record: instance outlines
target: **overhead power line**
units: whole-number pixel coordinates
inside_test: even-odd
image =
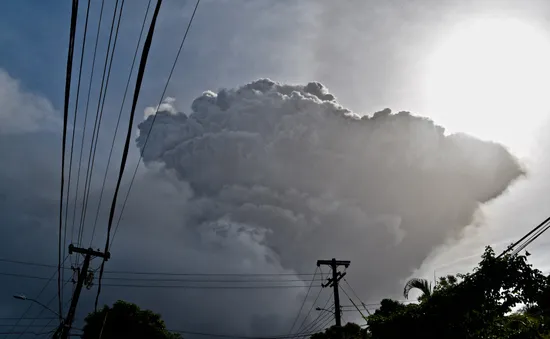
[[[298,331],[299,334],[303,333],[310,332],[312,331],[314,327],[322,321],[324,321],[324,319],[327,315],[327,313],[322,313],[320,312],[316,318],[310,323],[304,327],[301,331]],[[322,309],[326,309],[329,304],[335,295],[332,293],[327,299]]]
[[[209,286],[187,285],[155,285],[133,284],[103,284],[103,286],[115,287],[136,288],[147,288],[170,289],[276,289],[299,288],[304,288],[304,285],[286,285],[252,286]],[[321,287],[321,285],[314,285],[311,287]]]
[[[323,289],[321,288],[318,293],[308,312],[304,318],[303,319],[299,327],[298,328],[298,332],[300,332],[303,328],[313,309]]]
[[[16,264],[27,265],[31,266],[50,267],[57,267],[57,265],[40,263],[24,261],[8,259],[4,258],[0,258],[0,262],[4,262]]]
[[[114,215],[116,209],[117,197],[119,192],[122,179],[125,170],[128,154],[135,112],[140,92],[149,53],[153,37],[157,19],[162,4],[162,0],[158,0],[152,18],[147,36],[143,48],[135,85],[134,93],[132,103],[125,142],[123,151],[119,173],[112,200],[109,216],[104,254],[107,254],[109,249],[110,243],[111,230],[113,225]],[[102,261],[99,275],[98,290],[95,302],[95,308],[96,310],[101,290],[101,279],[103,275],[105,263],[105,257]]]
[[[62,144],[61,178],[60,190],[59,213],[58,247],[58,284],[59,312],[62,313],[62,294],[61,289],[62,271],[61,267],[62,261],[62,255],[63,213],[64,188],[65,176],[65,157],[67,140],[67,129],[69,110],[70,93],[72,69],[73,60],[77,18],[78,14],[78,0],[73,0],[72,5],[70,26],[69,41],[66,70],[66,77],[65,88],[63,121]]]
[[[50,278],[37,276],[30,275],[18,273],[12,273],[4,272],[0,272],[0,275],[3,276],[11,276],[21,278],[27,278],[41,280],[50,280]]]
[[[308,324],[307,329],[306,331],[303,330],[298,333],[301,334],[311,332],[316,332],[317,328],[321,327],[324,322],[329,319],[331,320],[334,318],[334,314],[330,312],[332,312],[333,308],[330,309],[330,310],[323,312],[320,313],[312,322]]]
[[[544,233],[550,226],[550,216],[536,226],[530,231],[518,240],[510,245],[495,258],[498,259],[506,255],[512,251],[511,255],[514,256]],[[482,270],[478,270],[472,273],[471,278],[476,277]],[[466,284],[468,280],[464,280],[460,282],[459,281],[459,285]]]
[[[364,318],[365,316],[362,311],[358,308],[355,308],[351,309],[344,309],[340,312],[348,313],[355,312],[357,312]]]
[[[340,288],[348,298],[353,305],[356,311],[358,311],[361,315],[362,317],[366,319],[366,318],[362,312],[357,306],[355,303],[346,291],[342,286],[339,286]],[[354,311],[352,310],[345,310],[348,311]],[[367,310],[367,312],[371,313]],[[365,308],[366,310],[366,307]]]
[[[347,286],[349,287],[353,294],[362,305],[369,315],[370,315],[370,312],[366,306],[366,305],[358,295],[353,288],[349,282],[344,278],[345,279],[343,279]],[[351,301],[351,298],[350,299]],[[355,307],[355,304],[354,305]]]
[[[300,279],[225,279],[194,279],[182,278],[178,279],[168,278],[144,278],[122,277],[116,277],[108,276],[103,278],[105,280],[118,281],[122,281],[157,282],[176,282],[199,283],[286,283],[305,282]],[[40,276],[26,274],[24,273],[0,272],[0,276],[11,276],[19,278],[25,278],[41,280],[49,280],[49,278]],[[321,281],[319,278],[311,281],[317,282]],[[299,285],[302,287],[307,287],[307,285]],[[70,270],[68,267],[66,270]]]
[[[213,276],[220,277],[218,276],[238,277],[236,276],[245,277],[256,277],[261,276],[265,277],[284,276],[312,276],[316,274],[312,273],[192,273],[170,272],[154,272],[122,271],[107,271],[106,269],[105,273],[111,273],[135,275],[148,275],[171,276]]]
[[[0,332],[0,335],[14,335],[18,334],[21,335],[25,334],[38,336],[41,335],[46,335],[54,333],[52,332],[54,331],[42,332],[36,332],[18,331],[11,331],[7,332]]]
[[[318,326],[311,330],[314,332],[321,332],[325,329],[326,329],[328,325],[332,322],[335,317],[334,314],[330,313],[326,313],[328,314],[328,318],[324,319],[326,320]]]
[[[40,332],[44,332],[51,324],[53,321],[53,319],[52,319],[41,328]],[[68,307],[72,301],[72,298],[68,300],[65,306]],[[50,333],[55,331],[62,323],[60,323],[60,324],[56,326],[56,328],[50,331]],[[44,310],[43,308],[42,310],[41,315]]]
[[[357,299],[358,300],[362,303],[363,303],[361,299],[357,294],[353,288],[349,283],[346,278],[343,278],[344,281],[348,287],[349,287],[353,294]]]
[[[158,111],[166,93],[167,89],[176,66],[180,55],[186,40],[201,0],[197,0],[183,37],[177,53],[175,59],[168,76],[165,86],[161,95],[157,106],[153,115],[152,120],[151,126],[148,131],[145,138],[143,146],[140,153],[140,157],[133,172],[131,180],[125,197],[122,205],[121,210],[115,228],[111,245],[114,240],[119,227],[120,222],[125,209],[126,204],[138,171],[143,155],[149,139],[150,134],[155,123]]]
[[[47,280],[47,281],[43,286],[38,293],[34,298],[34,299],[39,300],[42,295],[49,284],[55,277],[58,273],[56,269],[53,273]],[[16,325],[18,325],[21,320],[26,317],[30,310],[34,304],[30,303],[23,313],[19,318],[15,324]],[[66,258],[62,261],[62,264],[66,261],[68,257],[64,257]],[[58,295],[54,295],[54,300],[55,298]],[[12,332],[13,330],[15,328],[12,328]]]
[[[272,277],[295,276],[314,276],[315,273],[244,273],[192,273],[172,272],[160,271],[162,272],[146,271],[128,271],[108,270],[104,270],[104,273],[135,275],[148,275],[171,276],[205,276],[220,277],[224,276],[229,277]],[[56,265],[10,259],[6,258],[0,258],[0,262],[4,262],[8,263],[42,267],[49,267],[53,268],[57,267]]]
[[[47,306],[41,308],[36,318],[31,320],[31,322],[27,325],[23,331],[24,332],[26,332],[32,327],[36,320],[40,318],[45,311],[46,311],[46,307],[48,307],[52,304],[56,297],[55,295],[44,305]],[[44,325],[40,331],[41,332],[43,332],[54,320],[55,319],[51,319],[48,323]],[[63,287],[67,285],[69,281],[68,281],[63,284]],[[17,339],[22,338],[20,337],[24,334],[20,334],[17,338]],[[70,299],[69,302],[70,304]],[[38,325],[41,326],[43,325]]]
[[[283,339],[300,338],[309,337],[317,332],[311,332],[303,334],[291,334],[287,335],[267,336],[247,336],[227,334],[221,334],[211,333],[199,332],[180,330],[174,330],[170,329],[167,331],[182,334],[193,335],[215,337],[227,338],[242,339]]]
[[[84,146],[87,127],[87,122],[90,102],[91,92],[93,81],[99,39],[103,18],[105,0],[102,0],[100,9],[99,14],[99,18],[98,27],[96,33],[94,48],[90,73],[90,78],[88,88],[84,117],[83,130],[82,134],[80,151],[79,158],[79,163],[77,173],[77,177],[76,190],[73,209],[73,215],[71,229],[71,243],[75,242],[74,241],[74,229],[76,218],[76,214],[79,188],[80,184],[80,176],[82,165],[82,157],[84,153]],[[77,241],[80,237],[81,230],[80,227],[81,223],[79,223],[79,227],[77,237]],[[82,218],[83,208],[81,211],[80,219]],[[84,208],[84,195],[82,200]],[[77,263],[78,261],[80,257],[77,257]]]
[[[141,288],[175,289],[276,289],[299,288],[307,287],[300,284],[282,284],[284,283],[293,282],[297,280],[262,281],[258,280],[254,281],[246,280],[239,281],[231,280],[218,280],[214,281],[202,280],[179,280],[173,282],[192,283],[201,282],[199,283],[219,284],[223,283],[227,285],[195,285],[153,284],[119,284],[115,283],[107,284],[103,284],[103,286],[116,287]],[[46,280],[51,281],[51,278],[15,273],[0,272],[0,276],[11,276],[21,278],[26,278],[40,280]],[[114,277],[104,277],[103,280],[125,280],[125,279]],[[147,280],[151,282],[166,282],[162,280]],[[236,285],[239,284],[255,284],[262,283],[259,285],[246,285],[248,286]],[[321,287],[321,285],[309,285],[312,287]],[[70,279],[63,282],[66,284],[72,281]],[[271,285],[263,285],[263,283],[270,283]],[[273,285],[275,283],[280,283],[276,285]]]
[[[499,258],[511,251],[519,245],[525,240],[533,235],[536,237],[532,239],[522,248],[524,248],[537,238],[544,232],[549,228],[544,226],[547,226],[550,222],[550,217],[548,217],[521,238],[514,243],[512,244],[503,251],[497,258]],[[540,230],[543,229],[541,233],[539,233],[535,234],[535,233]]]
[[[80,95],[80,91],[85,50],[90,6],[92,0],[88,0],[83,34],[83,38],[81,51],[77,85],[75,106],[74,107],[74,115],[72,132],[70,149],[69,166],[69,171],[67,185],[67,194],[65,204],[65,210],[64,225],[65,223],[63,241],[63,257],[66,257],[68,222],[69,203],[71,190],[73,156],[74,152],[74,145],[77,121],[77,115]],[[64,280],[64,269],[62,272],[62,280]],[[63,264],[62,269],[65,268]]]
[[[289,282],[305,282],[300,279],[253,279],[255,280],[247,279],[195,279],[181,278],[177,279],[171,278],[146,278],[124,277],[104,277],[105,280],[135,281],[158,282],[182,282],[205,283],[258,283]],[[323,280],[317,279],[312,279],[311,282],[319,282]]]
[[[298,332],[300,332],[303,328],[304,325],[316,304],[323,289],[319,289],[319,292],[318,292],[316,297],[310,307],[310,308],[307,313],[300,325],[298,329]],[[320,269],[321,275],[321,280],[325,281],[324,280],[323,273],[321,267],[319,266],[317,267]]]
[[[548,220],[545,220],[544,225],[535,232],[533,233],[526,239],[524,243],[518,246],[512,253],[512,255],[516,255],[528,246],[545,232],[550,228],[550,220],[546,219]]]
[[[314,275],[312,278],[308,288],[305,296],[299,310],[289,331],[289,335],[293,330],[302,312],[304,306],[306,302],[310,292],[313,285],[314,280],[316,275]],[[320,267],[317,267],[315,273],[315,274],[318,272],[319,268]]]
[[[18,319],[25,320],[54,320],[59,319],[56,317],[0,317],[0,321],[5,320],[20,320]]]
[[[197,279],[181,278],[177,279],[169,278],[146,278],[124,277],[115,277],[109,276],[103,278],[106,280],[131,281],[158,282],[181,282],[204,283],[273,283],[277,282],[281,283],[292,282],[305,282],[300,279]],[[312,282],[319,282],[323,280],[317,279],[313,279]]]
[[[156,288],[209,289],[255,289],[288,288],[304,288],[308,285],[297,284],[293,283],[302,280],[215,280],[192,280],[188,279],[174,280],[168,280],[162,279],[156,280],[152,279],[148,279],[149,284],[142,283],[140,284],[104,284],[104,286],[119,287],[152,288]],[[46,280],[51,281],[51,278],[17,273],[0,272],[0,276],[11,276],[19,278],[24,278],[40,280]],[[226,284],[217,286],[207,285],[185,285],[163,284],[151,284],[154,282],[169,282],[192,283],[219,284]],[[135,280],[117,277],[103,277],[103,280],[119,281],[126,280],[135,281]],[[238,284],[261,284],[244,286]],[[321,285],[309,285],[312,287],[321,287]],[[66,283],[73,281],[69,279],[63,282]],[[271,285],[262,285],[265,283],[270,283]]]
[[[115,128],[106,166],[101,188],[99,197],[97,210],[96,214],[96,218],[94,222],[94,232],[95,232],[96,225],[98,218],[102,201],[109,168],[111,163],[114,148],[123,110],[125,104],[128,91],[135,64],[139,50],[139,47],[141,43],[144,30],[151,3],[152,0],[149,0],[146,8],[139,35],[131,65],[126,84],[124,92],[122,96],[122,100],[116,123]],[[92,238],[90,242],[90,246],[92,245],[93,237],[93,232],[92,234]]]
[[[84,228],[86,220],[86,216],[88,209],[89,197],[92,184],[93,173],[99,136],[101,130],[101,126],[103,114],[103,110],[108,89],[112,66],[114,58],[120,25],[121,20],[124,7],[124,0],[120,1],[120,9],[118,6],[120,0],[116,0],[110,27],[109,39],[107,45],[101,83],[98,100],[90,150],[89,154],[85,185],[83,214],[81,220],[81,227],[82,231],[78,242],[81,245],[84,234]],[[90,245],[92,243],[96,227],[98,214],[96,214]],[[119,11],[118,22],[116,25],[116,30],[114,29],[117,18],[117,10]],[[113,44],[111,49],[112,41]]]
[[[15,327],[26,327],[26,329],[31,328],[43,327],[43,324],[35,324],[29,325],[24,324],[20,325],[16,325]],[[10,327],[14,325],[8,324],[0,324],[0,327]],[[52,318],[41,318],[44,319],[49,320]],[[25,332],[25,330],[22,331]]]

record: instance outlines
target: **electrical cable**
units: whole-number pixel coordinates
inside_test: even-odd
[[[303,288],[303,285],[288,285],[254,286],[208,286],[186,285],[155,285],[133,284],[102,284],[102,286],[114,287],[135,288],[150,288],[173,289],[175,288],[180,289],[242,289],[276,289],[299,288]],[[321,285],[315,285],[312,287],[321,287]]]
[[[59,318],[57,317],[48,317],[50,318],[44,317],[39,318],[35,317],[0,317],[0,321],[3,320],[16,320],[20,319],[25,320],[29,320],[33,319],[40,320],[54,320]]]
[[[80,93],[83,64],[84,59],[88,24],[89,18],[89,12],[90,8],[91,0],[88,0],[83,34],[83,38],[81,52],[78,76],[77,85],[73,124],[71,140],[69,163],[69,171],[67,183],[67,194],[65,204],[66,205],[65,212],[64,223],[65,225],[63,239],[63,257],[67,256],[66,255],[67,241],[68,219],[69,206],[72,171],[73,156],[74,150],[74,144],[76,128],[77,119],[77,115]],[[61,280],[64,280],[64,264],[62,267],[62,275]],[[65,291],[61,291],[62,294]]]
[[[149,0],[147,6],[143,20],[137,43],[125,88],[124,93],[122,97],[122,102],[120,108],[110,149],[105,171],[101,189],[100,192],[98,205],[95,219],[93,229],[92,238],[90,242],[91,247],[93,240],[95,231],[103,196],[108,173],[111,161],[114,148],[115,142],[119,127],[124,105],[126,101],[127,94],[129,87],[134,68],[142,38],[147,18],[152,0]]]
[[[172,276],[216,276],[214,277],[223,276],[230,276],[253,277],[274,277],[278,276],[282,277],[287,276],[313,276],[315,273],[190,273],[168,272],[128,271],[105,270],[104,273],[117,274],[140,275],[149,275]],[[42,267],[47,267],[56,268],[57,265],[33,262],[24,261],[8,259],[4,258],[0,258],[0,262]],[[304,281],[301,278],[300,281]]]
[[[228,283],[262,283],[285,282],[303,282],[303,279],[264,279],[252,280],[234,279],[230,280],[226,279],[219,279],[215,280],[209,279],[191,279],[183,278],[185,279],[177,278],[140,278],[118,277],[105,277],[104,280],[111,280],[134,281],[144,281],[167,282],[178,282],[211,283],[221,283],[219,282]],[[317,279],[313,279],[311,280],[317,282],[323,280]]]
[[[48,326],[50,326],[50,325],[53,320],[53,319],[51,320],[42,327],[40,331],[41,332],[45,331]],[[72,301],[72,297],[67,303],[66,305],[69,306]],[[50,332],[53,332],[63,323],[61,323],[52,331]]]
[[[509,246],[498,255],[495,259],[499,259],[511,251],[513,251],[511,255],[516,255],[523,249],[536,239],[549,228],[550,217],[548,217],[526,234],[518,240]],[[470,281],[481,271],[479,270],[473,273],[470,277]],[[467,283],[466,280],[464,280],[457,284],[457,286]]]
[[[39,318],[43,313],[46,309],[45,307],[42,307],[36,318],[32,319],[31,321],[23,331],[23,333],[27,332],[32,325],[33,325],[37,318]],[[49,300],[46,304],[46,307],[49,307],[54,300],[55,300],[55,296]],[[40,331],[42,333],[45,329],[54,319],[52,319],[45,325],[44,325]],[[71,281],[68,281],[64,283],[64,287],[65,286]],[[20,334],[17,338],[18,339],[24,334]],[[68,306],[70,303],[70,299],[67,304]],[[43,325],[36,325],[38,326],[42,326]]]
[[[324,323],[320,326],[315,329],[314,331],[317,332],[321,332],[327,329],[327,327],[331,327],[329,325],[333,320],[334,322],[334,317],[330,318],[329,316],[329,319]]]
[[[283,283],[290,282],[303,282],[302,279],[267,279],[255,280],[235,280],[219,279],[215,280],[209,279],[189,279],[157,278],[139,278],[117,277],[104,277],[105,280],[132,281],[167,282],[182,282],[205,283],[275,283],[279,282]],[[316,279],[312,281],[323,281],[319,279]]]
[[[549,221],[541,228],[536,232],[531,235],[527,240],[512,252],[512,255],[516,255],[524,249],[545,232],[550,228],[550,221]]]
[[[298,333],[311,332],[312,328],[321,321],[324,321],[320,319],[327,313],[319,313],[317,317],[310,323],[304,327],[301,331],[298,331]],[[322,309],[326,309],[329,303],[330,303],[334,296],[334,293],[332,293],[327,299]]]
[[[318,316],[312,323],[308,324],[307,329],[307,331],[301,331],[297,333],[302,334],[304,333],[302,332],[313,332],[317,331],[314,329],[320,324],[333,316],[333,314],[329,312],[323,312],[318,315]]]
[[[362,303],[363,303],[361,299],[361,297],[360,299],[355,291],[346,279],[347,278],[343,278],[344,281],[350,289],[355,297]]]
[[[103,97],[103,101],[101,102],[100,115],[97,134],[94,147],[93,157],[92,164],[92,169],[95,158],[99,136],[100,127],[103,114],[110,77],[114,56],[118,39],[118,35],[125,1],[122,0],[116,29],[115,33],[114,42],[108,69],[106,82]],[[90,247],[91,247],[93,242],[101,205],[101,195],[100,197],[96,212],[96,216],[94,221],[92,235],[91,234]],[[88,191],[87,195],[89,195],[90,187],[88,187]],[[90,176],[90,186],[91,184],[91,174]],[[99,102],[98,104],[98,110],[99,108]],[[116,138],[116,131],[115,136]]]
[[[334,319],[334,317],[329,317],[324,323],[319,326],[318,326],[312,331],[316,332],[320,332],[326,329],[329,323],[330,324]]]
[[[38,293],[34,299],[39,299],[49,284],[59,272],[55,271],[54,272]],[[14,326],[19,324],[19,323],[30,311],[34,303],[30,303],[28,307],[25,310]],[[68,256],[63,260],[63,263],[67,260]],[[55,295],[54,298],[55,300]],[[12,330],[13,332],[13,327]]]
[[[297,315],[295,318],[293,323],[289,331],[289,334],[292,333],[292,329],[293,330],[296,323],[300,317],[301,313],[306,302],[310,292],[313,285],[314,280],[316,275],[314,275],[312,278],[308,288],[307,291]],[[315,274],[318,272],[319,267],[316,268]]]
[[[314,334],[313,332],[299,335],[299,334],[284,335],[272,336],[244,336],[238,335],[220,334],[200,332],[189,331],[168,329],[167,331],[182,334],[195,335],[202,336],[219,337],[223,338],[246,339],[284,339],[301,338],[310,336]]]
[[[353,288],[345,278],[343,278],[344,281],[350,289],[355,297],[357,298],[369,315],[371,315],[369,310],[368,309],[365,304],[358,295]],[[351,298],[350,299],[351,301]],[[355,304],[354,305],[355,307]]]
[[[23,274],[16,273],[12,273],[0,272],[0,275],[3,276],[11,276],[21,278],[27,278],[41,280],[50,280],[49,278],[45,277],[35,276]]]
[[[67,60],[66,71],[65,93],[64,100],[63,126],[62,141],[61,181],[60,188],[59,216],[58,253],[58,285],[59,311],[62,314],[62,295],[61,288],[62,272],[61,268],[62,258],[63,211],[65,173],[65,157],[66,149],[67,129],[69,108],[72,68],[74,51],[74,45],[78,12],[78,0],[73,0],[72,5],[70,25],[69,43]]]
[[[243,279],[238,280],[232,279],[234,280],[220,279],[215,280],[209,279],[172,279],[160,278],[162,279],[154,278],[140,278],[118,277],[112,277],[108,276],[103,278],[104,280],[119,281],[133,281],[156,282],[171,282],[194,283],[285,283],[304,282],[300,279],[274,279],[264,280],[266,279],[258,280],[241,280]],[[31,275],[20,273],[0,272],[0,276],[10,276],[20,278],[25,278],[41,280],[49,280],[49,278],[40,276]],[[303,285],[296,285],[296,287],[303,287]],[[315,281],[322,281],[320,280],[312,280]],[[68,267],[66,270],[70,270]],[[71,281],[70,279],[65,281]]]
[[[13,334],[13,335],[17,334],[21,335],[23,334],[36,335],[34,336],[50,334],[54,331],[44,332],[20,332],[10,331],[8,332],[0,332],[0,335],[8,335],[8,336]]]
[[[102,0],[100,9],[99,18],[98,28],[96,34],[96,38],[94,46],[94,50],[92,60],[90,78],[88,89],[85,112],[84,115],[84,122],[79,159],[79,164],[77,172],[77,179],[76,190],[73,208],[73,214],[71,230],[71,243],[75,242],[74,241],[74,227],[75,223],[78,197],[79,188],[80,184],[80,175],[82,164],[82,157],[84,153],[84,144],[85,140],[90,99],[94,73],[95,69],[95,64],[99,39],[100,32],[103,19],[103,13],[105,0]],[[78,263],[78,257],[77,258]]]
[[[15,260],[10,259],[0,258],[0,262],[4,262],[18,264],[34,266],[51,267],[57,267],[57,265],[31,262]]]
[[[102,101],[104,105],[111,72],[112,61],[114,57],[115,49],[118,38],[118,30],[124,4],[124,0],[121,1],[121,6],[119,12],[119,20],[113,41],[113,32],[115,25],[119,0],[116,0],[111,23],[109,36],[102,76],[94,125],[88,160],[84,190],[83,211],[81,215],[80,228],[78,242],[81,245],[84,234],[84,229],[89,200],[89,196],[90,192],[98,140],[103,114]],[[111,42],[113,42],[113,48],[111,52]],[[109,53],[112,52],[111,55],[109,64]]]
[[[22,327],[27,326],[29,327],[24,330],[23,329],[23,333],[25,333],[25,331],[32,327],[37,328],[37,327],[41,327],[44,325],[38,324],[34,324],[32,325],[18,325],[15,327]],[[14,325],[8,324],[0,324],[0,327],[9,327]],[[44,318],[47,319],[49,318]],[[44,319],[43,317],[42,319]]]
[[[320,288],[318,293],[308,312],[304,318],[302,322],[298,328],[298,332],[300,332],[305,324],[315,305],[320,295],[323,290],[324,289]]]
[[[364,316],[363,312],[359,309],[357,308],[353,308],[355,309],[349,309],[341,310],[341,312],[349,313],[352,312],[356,312],[360,313],[363,318]]]
[[[148,131],[146,135],[144,143],[140,153],[140,158],[139,158],[135,168],[125,197],[121,209],[121,211],[117,220],[117,221],[110,246],[112,246],[112,242],[114,242],[115,237],[119,227],[120,222],[126,206],[129,195],[139,168],[140,163],[144,153],[145,148],[149,139],[150,134],[155,122],[158,111],[166,93],[169,84],[185,42],[191,27],[193,21],[201,0],[197,0],[180,45],[173,64],[168,76],[165,86],[162,93],[160,97],[159,103],[153,115],[151,126]]]
[[[253,277],[260,276],[266,277],[271,276],[313,276],[313,273],[190,273],[168,272],[150,272],[128,271],[118,271],[110,270],[112,271],[105,270],[105,273],[136,275],[148,275],[171,276],[234,276],[239,276],[246,277],[255,276]]]
[[[512,244],[499,255],[498,254],[497,259],[503,256],[513,249],[519,244],[523,242],[526,238],[530,237],[532,234],[536,232],[550,222],[550,217],[548,217],[529,232],[521,238],[514,243]]]
[[[349,295],[340,284],[339,287],[344,293],[348,298],[353,305],[355,309],[359,312],[364,319],[366,319],[366,318],[359,308],[357,306],[350,296]],[[368,310],[367,313],[368,311],[370,315],[370,313]]]
[[[135,85],[134,93],[128,126],[126,138],[124,146],[119,174],[116,185],[110,210],[107,232],[107,236],[104,253],[108,254],[110,235],[115,211],[117,198],[125,168],[127,159],[135,112],[136,107],[146,66],[158,15],[163,0],[157,0],[157,4],[155,8],[146,39],[144,44],[138,72]],[[97,306],[101,290],[101,279],[103,275],[105,262],[105,258],[103,258],[100,270],[98,286],[98,290],[95,302],[95,308],[97,311]]]

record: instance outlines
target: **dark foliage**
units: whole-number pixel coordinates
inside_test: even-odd
[[[111,339],[130,338],[137,339],[141,338],[146,339],[181,339],[180,335],[169,332],[166,328],[161,316],[149,310],[143,310],[134,304],[119,300],[111,307],[105,306],[99,311],[90,313],[85,319],[86,324],[83,329],[82,339]]]
[[[549,338],[550,300],[550,285],[547,277],[527,263],[526,256],[504,256],[498,259],[491,248],[487,247],[480,263],[473,273],[440,278],[430,295],[425,294],[420,298],[418,304],[405,305],[393,300],[382,300],[380,309],[368,318],[369,331],[374,339],[389,339],[409,337],[461,339],[468,338],[504,338],[511,339],[534,338]],[[525,305],[524,311],[517,312],[517,307]]]

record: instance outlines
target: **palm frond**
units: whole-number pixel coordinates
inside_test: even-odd
[[[408,299],[408,297],[410,290],[414,288],[418,289],[426,296],[430,296],[431,294],[431,283],[427,281],[429,280],[417,278],[412,278],[405,285],[403,294],[406,299]]]

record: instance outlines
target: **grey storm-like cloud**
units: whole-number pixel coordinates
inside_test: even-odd
[[[137,145],[141,150],[154,118],[155,122],[143,154],[148,170],[138,177],[113,250],[112,270],[161,271],[224,273],[309,273],[314,271],[316,260],[334,258],[352,260],[346,278],[365,302],[378,302],[380,297],[394,295],[401,291],[401,281],[409,276],[436,247],[461,234],[461,230],[470,223],[479,205],[498,196],[523,172],[516,160],[502,146],[461,135],[445,135],[444,130],[429,120],[403,112],[395,114],[386,109],[371,116],[361,116],[341,106],[333,95],[318,82],[300,86],[279,84],[263,79],[238,88],[205,93],[195,100],[190,113],[179,113],[172,98],[164,102],[155,117],[154,110],[146,109],[146,119],[140,124]],[[310,278],[303,277],[303,288],[255,290],[161,289],[145,290],[105,286],[100,303],[124,299],[162,313],[171,328],[240,335],[278,335],[288,333],[307,290]],[[4,251],[16,252],[30,241],[27,237],[12,238],[15,228],[28,230],[48,262],[56,262],[47,245],[56,243],[55,234],[48,225],[56,225],[57,163],[52,162],[51,167],[29,165],[26,171],[51,173],[45,187],[14,180],[17,166],[4,166],[0,174],[7,179],[3,183],[5,216],[17,209],[25,219],[14,216],[4,231]],[[2,151],[9,163],[16,164],[22,155],[5,142]],[[33,288],[5,282],[4,288],[11,293],[32,292]],[[89,312],[95,293],[83,294],[81,317]],[[25,196],[36,187],[52,194],[29,201]],[[57,145],[51,145],[50,152],[38,147],[32,158],[42,161],[39,154],[50,154]],[[309,309],[319,288],[315,287],[304,309]],[[322,306],[329,292],[324,291],[318,306]],[[307,324],[318,314],[313,311]],[[28,149],[33,150],[34,142],[29,141]],[[92,201],[98,200],[94,190]]]
[[[249,249],[264,261],[289,270],[311,271],[317,259],[335,258],[352,260],[350,279],[364,298],[382,293],[394,293],[401,281],[420,265],[433,248],[458,235],[470,223],[480,205],[500,195],[523,171],[514,157],[501,145],[460,134],[445,135],[444,128],[427,119],[404,112],[393,114],[388,108],[372,115],[360,115],[347,109],[320,83],[312,82],[304,86],[280,84],[267,79],[261,79],[237,88],[205,92],[193,102],[191,114],[176,113],[173,98],[164,103],[155,118],[150,109],[140,126],[137,141],[146,165],[160,164],[176,174],[177,179],[188,184],[191,191],[187,204],[180,209],[182,227],[222,248],[228,244]],[[243,260],[235,255],[234,261]]]

